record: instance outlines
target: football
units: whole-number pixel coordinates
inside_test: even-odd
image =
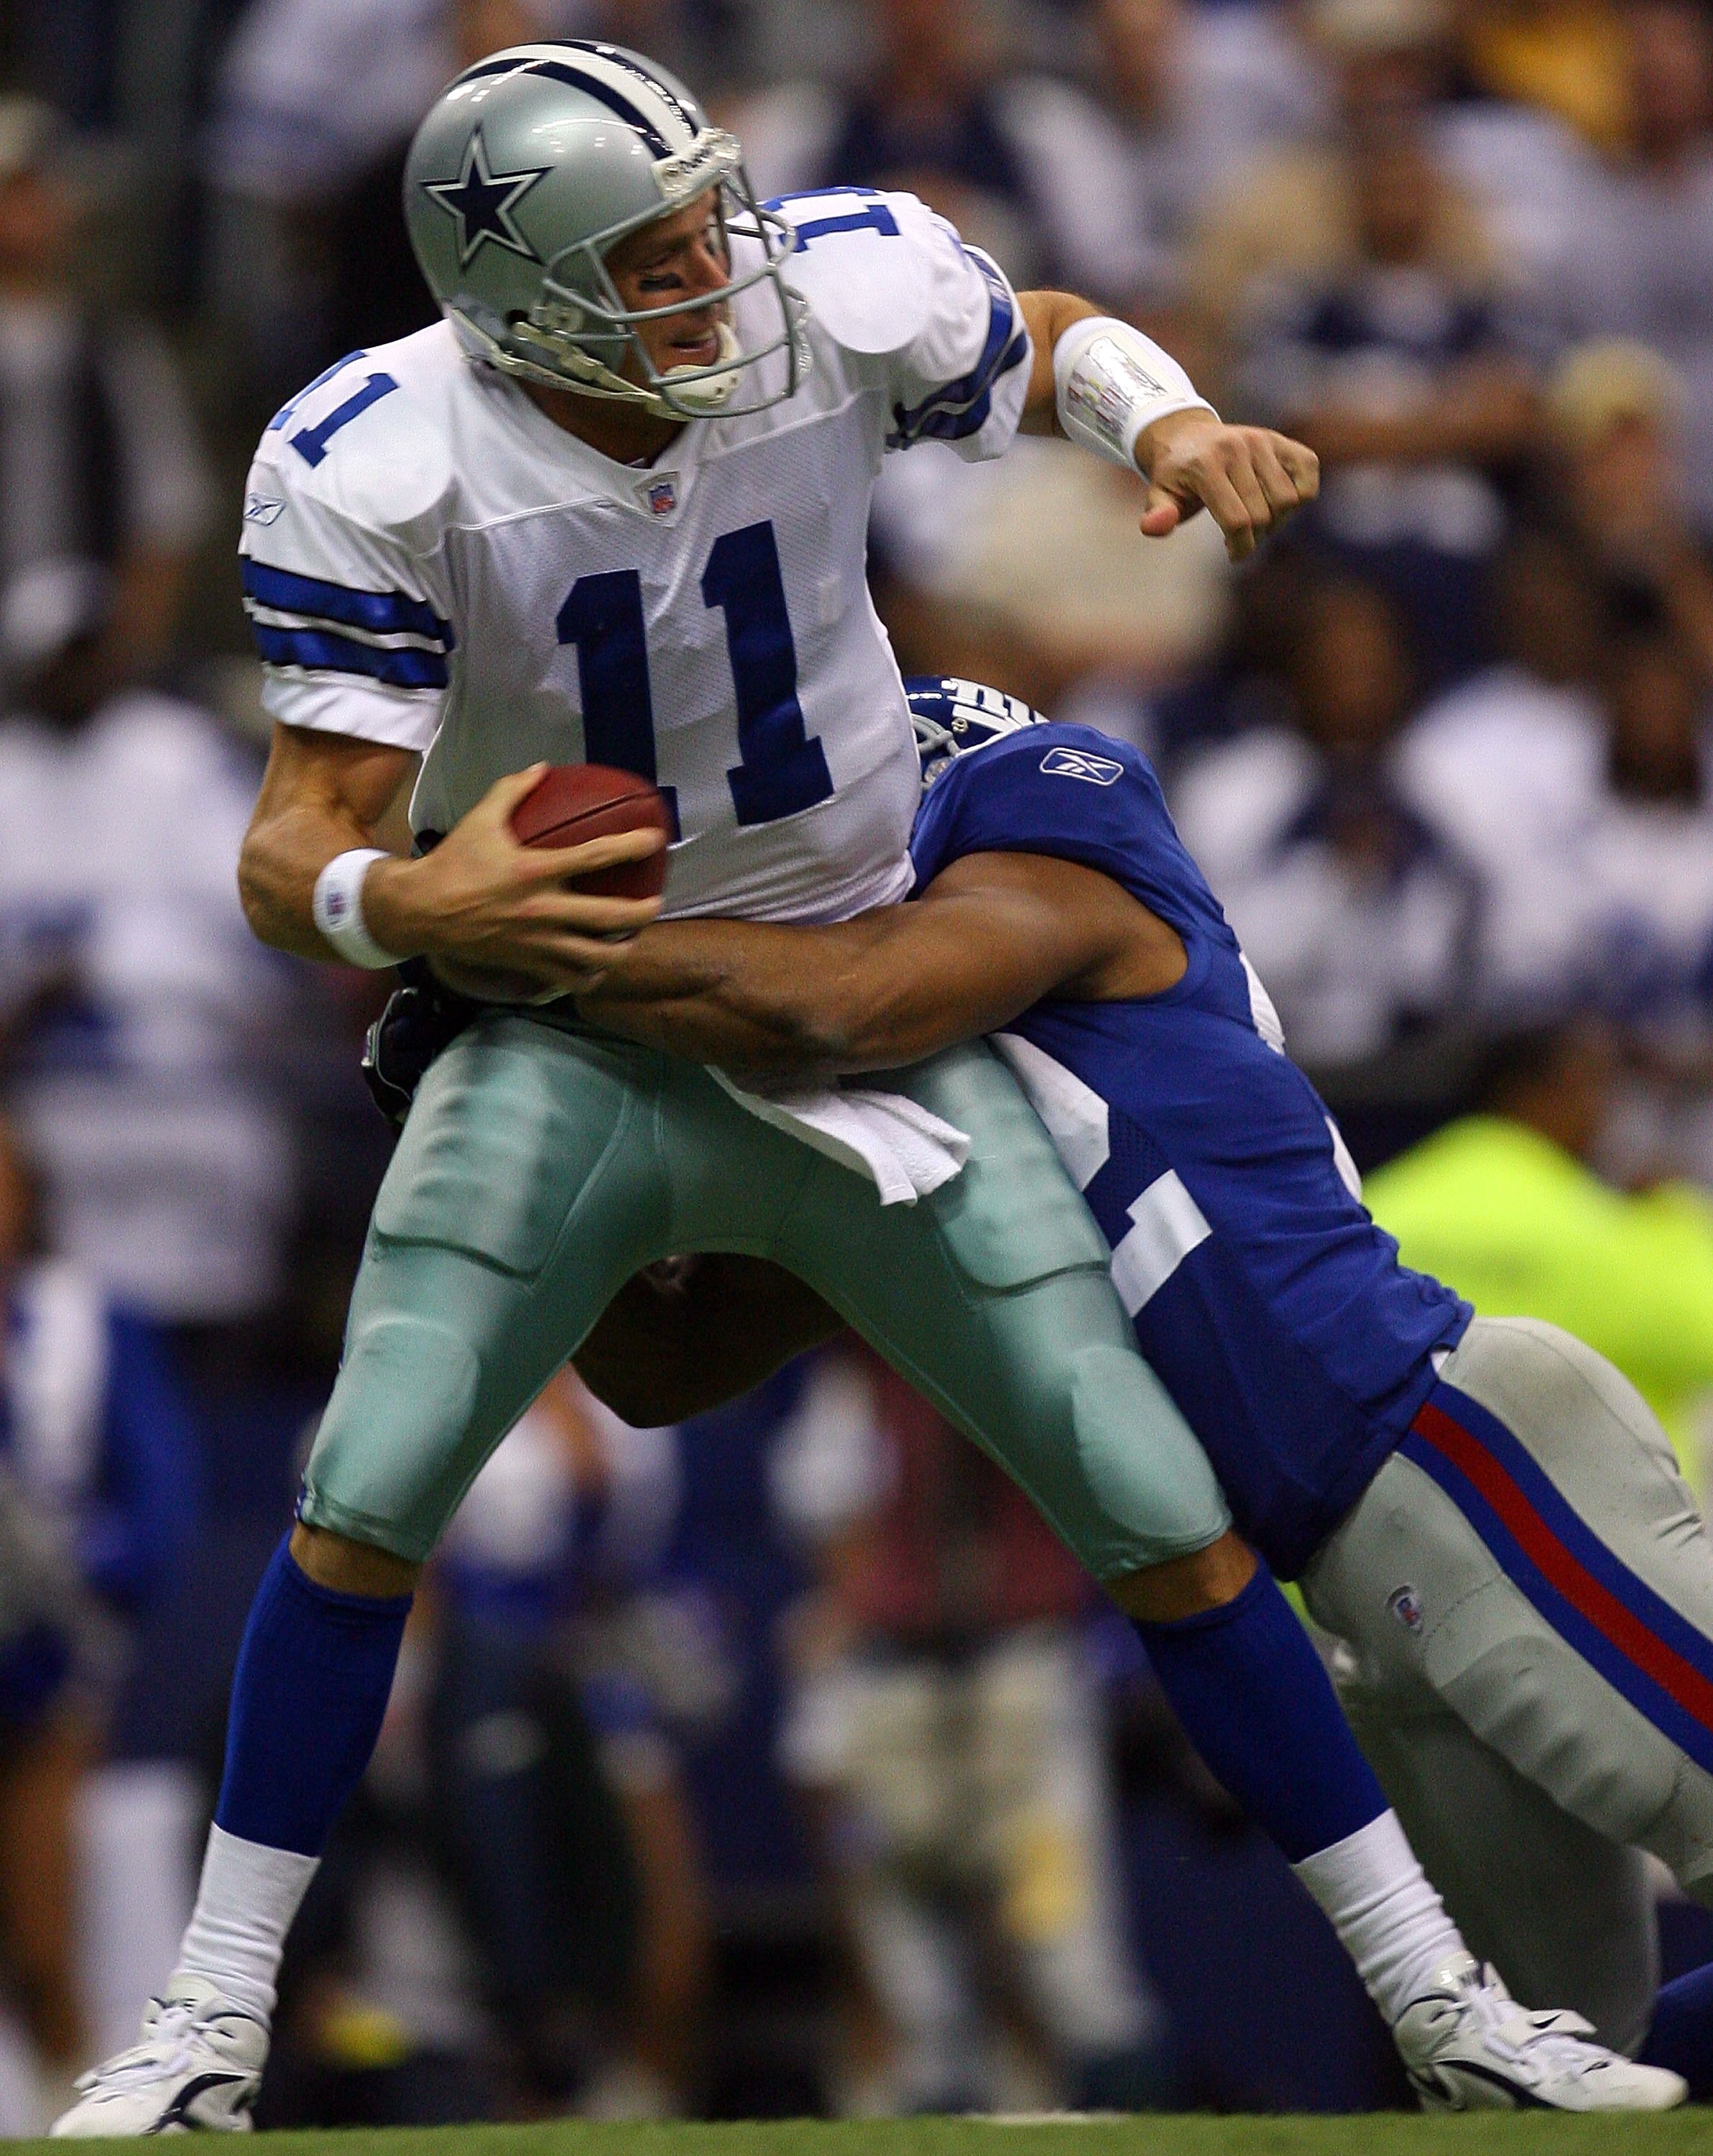
[[[510,826],[521,844],[532,847],[565,848],[603,837],[641,829],[657,829],[669,842],[676,834],[665,798],[650,781],[628,772],[596,764],[551,766],[513,812]],[[569,888],[594,896],[639,899],[658,896],[665,886],[668,856],[664,851],[572,880]]]

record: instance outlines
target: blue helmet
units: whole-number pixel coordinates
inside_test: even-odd
[[[953,757],[1033,725],[1046,723],[1044,716],[1020,699],[993,687],[951,677],[910,677],[904,684],[915,729],[925,791],[941,776]]]

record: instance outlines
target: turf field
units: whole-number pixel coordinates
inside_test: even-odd
[[[1329,2118],[1142,2117],[1122,2120],[926,2120],[830,2124],[807,2122],[702,2125],[551,2125],[280,2134],[268,2137],[283,2156],[1663,2156],[1713,2149],[1713,2109],[1698,2109],[1628,2121],[1533,2114],[1431,2118],[1385,2113]],[[56,2144],[44,2142],[9,2143],[8,2151],[49,2153]]]

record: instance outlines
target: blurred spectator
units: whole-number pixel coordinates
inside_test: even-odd
[[[190,1530],[194,1508],[194,1464],[183,1401],[163,1362],[155,1331],[145,1321],[110,1305],[95,1280],[73,1261],[48,1255],[41,1245],[38,1190],[15,1136],[0,1122],[0,1350],[5,1356],[0,1388],[0,1455],[28,1501],[58,1532],[85,1587],[115,1615],[130,1614],[163,1583]]]
[[[1505,660],[1420,715],[1399,752],[1400,777],[1411,801],[1481,872],[1487,891],[1479,1005],[1489,1015],[1544,1014],[1592,998],[1626,1021],[1680,1024],[1705,1004],[1713,963],[1713,826],[1703,770],[1707,667],[1670,616],[1698,619],[1704,568],[1695,558],[1677,569],[1654,550],[1622,558],[1601,581],[1598,556],[1541,533],[1526,534],[1509,551],[1499,584]],[[1631,506],[1619,490],[1608,531],[1616,541],[1631,526]],[[1635,521],[1649,538],[1647,489],[1638,485]]]
[[[1708,988],[1713,976],[1713,803],[1708,786],[1705,676],[1679,640],[1664,633],[1634,632],[1617,640],[1603,670],[1608,734],[1605,778],[1575,861],[1590,931],[1587,959],[1601,1003],[1617,1018],[1662,1024],[1693,1014],[1705,1028]]]
[[[1231,579],[1223,543],[1210,518],[1200,516],[1165,540],[1143,542],[1137,531],[1146,492],[1142,481],[1063,442],[1021,439],[1003,460],[971,465],[943,445],[928,443],[887,461],[874,495],[871,538],[882,612],[909,670],[997,677],[1039,706],[1133,735],[1137,698],[1203,661],[1223,627]],[[1080,695],[1074,715],[1065,699]]]
[[[1612,619],[1643,629],[1669,628],[1685,640],[1705,670],[1713,675],[1713,562],[1689,524],[1682,453],[1683,390],[1669,366],[1646,346],[1615,339],[1581,347],[1564,359],[1548,384],[1546,402],[1549,470],[1566,521],[1581,541]]]
[[[1591,177],[1551,284],[1559,321],[1571,338],[1614,335],[1649,344],[1675,367],[1685,391],[1685,435],[1689,511],[1699,530],[1713,535],[1713,28],[1695,0],[1632,0],[1625,13],[1634,116],[1633,146],[1628,157]]]
[[[251,938],[237,900],[235,865],[257,775],[201,711],[149,691],[107,692],[101,657],[111,603],[111,579],[92,565],[60,562],[33,569],[0,595],[0,640],[14,709],[0,725],[0,1026],[13,1034],[13,1100],[44,1174],[50,1246],[81,1264],[122,1304],[162,1322],[207,1326],[254,1317],[278,1293],[281,1238],[293,1207],[293,1173],[282,1115],[264,1072],[292,975]]]
[[[661,1574],[680,1502],[673,1433],[629,1430],[564,1372],[507,1437],[476,1479],[444,1544],[436,1570],[439,1671],[428,1721],[433,1794],[499,2026],[519,2052],[531,2097],[603,2117],[682,2115],[694,2109],[710,1946],[708,1909],[674,1725],[719,1703],[721,1682],[693,1615]],[[581,2057],[567,2032],[590,2030]]]
[[[106,2031],[106,1998],[133,1974],[121,1912],[136,1881],[114,1876],[89,1828],[103,1793],[91,1785],[122,1634],[159,1597],[192,1527],[196,1497],[193,1449],[186,1413],[150,1327],[111,1309],[81,1268],[42,1251],[38,1189],[13,1133],[0,1122],[0,1968],[47,2070],[64,2076]],[[79,1941],[98,1938],[104,1953],[79,1964]],[[152,1971],[125,2001],[133,2019]],[[145,1853],[133,1840],[127,1853],[132,1867]]]
[[[1250,319],[1259,299],[1279,283],[1320,284],[1336,280],[1363,259],[1350,155],[1352,143],[1383,141],[1400,124],[1415,133],[1444,81],[1443,12],[1437,0],[1315,0],[1300,19],[1311,59],[1324,77],[1322,121],[1313,139],[1266,150],[1239,162],[1204,205],[1189,275],[1189,290],[1210,347],[1217,352]],[[1444,182],[1434,190],[1425,251],[1435,270],[1454,284],[1464,285],[1490,275],[1493,253],[1482,219],[1460,187]]]
[[[999,93],[1005,127],[1023,151],[1059,273],[1078,290],[1128,311],[1153,311],[1180,299],[1185,246],[1205,197],[1236,165],[1276,143],[1308,136],[1319,123],[1320,85],[1307,55],[1274,9],[1242,1],[1208,8],[1182,0],[1095,0],[1087,11],[1086,91],[1062,79],[1031,74],[1015,79]]]
[[[1455,36],[1458,8],[1444,0],[1312,0],[1288,12],[1226,6],[1210,11],[1217,21],[1259,16],[1267,27],[1266,71],[1277,85],[1290,84],[1289,113],[1254,128],[1246,145],[1234,136],[1226,167],[1205,192],[1191,296],[1215,330],[1239,314],[1254,280],[1271,270],[1316,277],[1337,268],[1351,253],[1351,223],[1341,167],[1345,144],[1356,135],[1383,134],[1396,119],[1412,121],[1428,133],[1457,191],[1442,207],[1439,242],[1449,265],[1497,272],[1505,283],[1537,295],[1576,231],[1577,203],[1595,152],[1554,112],[1480,89],[1462,62]]]
[[[1647,1399],[1677,1443],[1691,1480],[1705,1493],[1705,1470],[1691,1437],[1695,1409],[1713,1383],[1713,1209],[1704,1191],[1673,1184],[1632,1196],[1609,1187],[1589,1168],[1611,1111],[1615,1072],[1612,1040],[1598,1029],[1576,1024],[1500,1036],[1489,1050],[1476,1090],[1480,1107],[1367,1178],[1364,1197],[1377,1220],[1399,1239],[1403,1261],[1450,1282],[1485,1316],[1529,1316],[1564,1327],[1611,1359]]]
[[[78,557],[99,563],[112,578],[111,598],[95,670],[110,688],[151,671],[171,647],[192,557],[211,518],[211,487],[173,361],[160,337],[140,321],[118,321],[78,300],[70,274],[84,209],[64,167],[60,123],[50,109],[21,97],[0,98],[0,583],[8,583],[43,562]]]
[[[1224,634],[1204,664],[1151,697],[1138,726],[1125,730],[1137,735],[1170,783],[1177,767],[1188,757],[1256,728],[1288,725],[1290,717],[1290,668],[1302,610],[1315,571],[1305,550],[1289,539],[1264,547],[1230,582],[1231,605]]]
[[[1442,48],[1444,67],[1426,120],[1445,168],[1477,210],[1496,275],[1518,303],[1519,318],[1534,342],[1541,336],[1541,317],[1551,311],[1551,288],[1566,250],[1576,243],[1581,206],[1592,176],[1598,172],[1598,154],[1585,137],[1552,110],[1489,94]]]
[[[1531,377],[1507,343],[1492,282],[1447,260],[1441,244],[1449,182],[1423,132],[1398,115],[1383,130],[1361,132],[1351,144],[1347,170],[1355,259],[1340,273],[1280,293],[1250,328],[1246,373],[1252,404],[1318,451],[1322,465],[1322,496],[1310,516],[1315,536],[1353,570],[1389,588],[1410,616],[1428,685],[1467,672],[1480,656],[1481,583],[1505,521],[1495,475],[1529,442],[1535,413]]]
[[[223,204],[218,279],[228,308],[242,329],[263,390],[284,394],[341,353],[406,336],[438,318],[409,247],[400,207],[405,156],[416,126],[445,82],[462,67],[506,46],[565,32],[607,33],[611,24],[654,30],[669,10],[634,0],[603,8],[578,0],[253,0],[223,59],[205,162]]]
[[[1572,855],[1587,824],[1600,781],[1605,731],[1596,685],[1606,643],[1599,584],[1583,552],[1563,535],[1528,526],[1514,536],[1497,567],[1493,588],[1497,662],[1433,702],[1413,721],[1398,751],[1398,780],[1413,806],[1482,875],[1486,893],[1481,952],[1481,998],[1485,1009],[1518,1015],[1561,1008],[1582,955],[1582,909]]]
[[[1480,890],[1472,870],[1407,800],[1398,781],[1397,741],[1415,693],[1411,660],[1396,608],[1374,587],[1331,580],[1309,591],[1290,670],[1294,726],[1265,727],[1209,752],[1184,772],[1173,793],[1174,811],[1186,843],[1202,865],[1279,1008],[1294,1055],[1321,1068],[1367,1058],[1461,1010],[1467,996],[1480,924]]]
[[[781,1741],[786,1768],[808,1804],[855,1958],[862,1991],[849,2007],[840,2109],[864,2113],[970,2108],[1139,2107],[1164,2091],[1160,2015],[1124,1946],[1105,1722],[1083,1634],[1091,1586],[1013,1486],[891,1373],[867,1358],[823,1363],[782,1438],[773,1479],[782,1513],[817,1553],[823,1590],[792,1625],[798,1686]]]
[[[1632,114],[1622,9],[1608,0],[1462,0],[1457,10],[1459,60],[1470,86],[1485,97],[1539,106],[1557,116],[1598,148],[1613,152],[1628,140]]]
[[[765,198],[838,184],[915,192],[951,219],[966,239],[992,253],[1018,286],[1044,282],[1057,273],[1043,191],[1004,94],[992,24],[982,0],[869,0],[877,54],[867,78],[849,90],[813,81],[790,84],[750,104],[736,120],[757,192]]]
[[[121,30],[119,0],[69,0],[51,8],[17,8],[9,11],[8,59],[23,63],[21,73],[31,87],[49,96],[82,130],[110,123]]]

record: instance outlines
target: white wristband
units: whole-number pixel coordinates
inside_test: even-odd
[[[1144,429],[1162,417],[1186,409],[1213,409],[1196,391],[1185,370],[1156,343],[1121,320],[1097,317],[1078,321],[1059,339],[1054,352],[1058,417],[1064,434],[1095,454],[1134,470],[1136,442]]]
[[[331,860],[317,876],[312,900],[313,923],[324,939],[349,963],[374,971],[397,964],[397,957],[381,947],[369,933],[364,923],[361,900],[362,882],[373,863],[391,857],[382,850],[357,848]]]

